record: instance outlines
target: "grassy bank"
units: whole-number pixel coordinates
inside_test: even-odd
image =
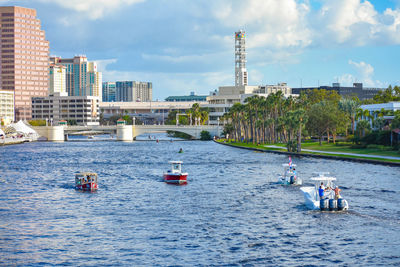
[[[294,153],[292,154],[309,155],[317,155],[340,159],[340,158],[347,159],[356,159],[369,160],[383,162],[396,163],[400,163],[400,160],[394,159],[383,159],[378,156],[383,156],[399,157],[400,159],[400,154],[396,151],[385,150],[379,147],[361,148],[352,148],[352,143],[343,143],[339,144],[325,143],[320,147],[318,142],[307,142],[301,145],[303,149],[316,150],[330,152],[335,152],[335,154],[330,154],[321,152],[307,151],[303,151],[300,153]],[[285,144],[279,144],[259,145],[248,143],[234,142],[222,139],[217,142],[222,142],[228,144],[232,146],[242,147],[261,150],[266,151],[277,152],[287,152]],[[359,155],[352,155],[340,154],[343,153],[353,153]],[[363,157],[363,155],[368,155],[369,157]],[[270,146],[276,146],[274,147],[268,147]],[[372,156],[376,156],[378,157],[371,157]]]

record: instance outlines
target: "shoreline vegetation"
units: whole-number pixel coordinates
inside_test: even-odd
[[[286,145],[281,143],[277,144],[257,144],[242,142],[236,142],[233,140],[219,139],[214,141],[223,145],[262,152],[283,154],[292,155],[314,157],[342,160],[354,161],[377,164],[381,164],[395,166],[400,166],[400,155],[395,151],[383,150],[379,148],[362,148],[358,149],[352,148],[350,144],[345,143],[337,145],[329,144],[325,142],[320,147],[318,142],[301,143],[303,150],[300,152],[288,152]],[[383,157],[393,157],[399,159],[383,158]],[[352,153],[350,155],[345,153]]]

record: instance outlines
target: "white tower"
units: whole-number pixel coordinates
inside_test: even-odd
[[[241,30],[237,32],[235,32],[235,86],[239,86],[248,85],[248,77],[246,67],[246,61],[245,40],[245,31]]]

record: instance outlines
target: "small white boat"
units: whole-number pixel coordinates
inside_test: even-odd
[[[297,178],[297,173],[295,168],[296,166],[296,164],[292,164],[292,161],[290,155],[289,158],[289,163],[283,164],[281,165],[284,167],[284,171],[282,175],[279,175],[278,179],[278,183],[280,184],[287,185],[301,185],[302,183],[302,178],[301,180],[298,176]]]
[[[338,187],[334,186],[333,181],[337,181],[335,177],[324,176],[327,173],[320,173],[319,176],[309,179],[314,182],[316,186],[304,187],[300,188],[304,195],[305,204],[308,209],[315,210],[324,210],[335,211],[348,210],[349,206],[347,200],[340,197],[339,191],[340,191]],[[335,190],[337,190],[337,197],[335,191]]]
[[[90,135],[86,137],[89,139],[94,139],[94,135]]]
[[[283,175],[279,175],[278,183],[280,184],[287,185],[302,185],[302,179],[298,177],[295,169],[296,165],[294,164],[282,164],[283,168],[284,166],[284,171]]]

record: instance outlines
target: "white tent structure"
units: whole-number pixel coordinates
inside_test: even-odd
[[[1,135],[5,136],[5,135],[4,131],[0,129],[0,137]]]
[[[27,125],[21,120],[16,123],[11,124],[7,127],[11,127],[15,129],[15,131],[24,135],[24,137],[31,139],[31,141],[36,141],[40,136],[36,131]]]

